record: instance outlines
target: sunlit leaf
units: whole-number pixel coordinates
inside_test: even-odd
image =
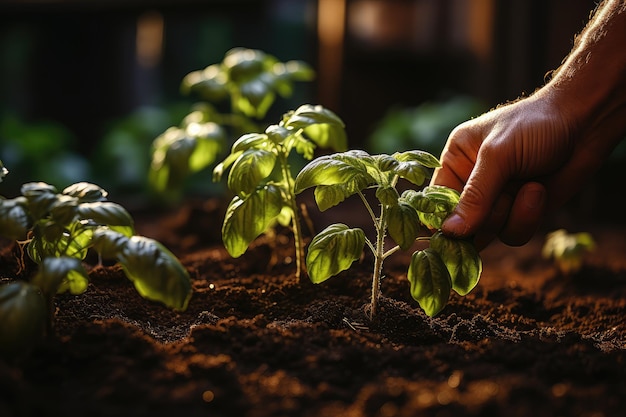
[[[344,123],[335,113],[319,105],[303,105],[290,114],[284,122],[284,125],[295,129],[303,129],[306,136],[320,147],[332,149],[339,152],[347,150],[347,140]]]
[[[22,185],[21,190],[22,195],[28,200],[28,211],[33,221],[36,221],[47,214],[51,205],[57,200],[57,191],[55,187],[49,184],[42,182],[30,182]]]
[[[432,172],[428,169],[422,165],[416,162],[412,161],[408,161],[399,163],[395,170],[398,176],[405,179],[418,186],[423,185],[426,181],[426,180],[431,178]]]
[[[178,259],[166,248],[160,243],[152,239],[141,236],[132,236],[123,247],[121,253],[116,256],[126,275],[133,283],[139,294],[145,298],[161,302],[167,306],[176,310],[185,310],[192,295],[191,281],[188,273]]]
[[[335,206],[343,201],[348,197],[355,193],[347,189],[342,185],[318,185],[314,191],[314,195],[316,203],[320,211],[324,211]]]
[[[365,243],[365,234],[360,228],[350,228],[344,224],[334,224],[329,226],[319,233],[312,241],[309,246],[306,258],[307,269],[310,278],[313,283],[320,283],[337,274],[342,271],[347,270],[355,260],[359,259],[362,254]]]
[[[398,204],[399,195],[395,187],[389,186],[379,186],[376,190],[375,196],[381,204],[389,206],[394,206]]]
[[[404,203],[400,203],[389,207],[387,224],[390,237],[399,245],[402,250],[407,250],[414,243],[420,232],[420,224],[418,215],[414,208],[409,205]]]
[[[183,79],[181,85],[181,90],[183,94],[187,94],[194,92],[211,101],[217,102],[224,99],[228,96],[227,75],[221,68],[219,64],[214,64],[207,67],[203,70],[194,71],[186,75]]]
[[[74,222],[68,226],[58,238],[51,240],[46,239],[45,235],[33,237],[27,246],[27,253],[32,260],[37,263],[41,263],[44,258],[65,256],[80,259],[84,259],[91,245],[91,241],[93,236],[93,228],[81,222]]]
[[[68,195],[58,195],[57,198],[50,207],[50,216],[52,220],[61,225],[65,226],[75,220],[77,214],[78,198]]]
[[[96,252],[98,252],[103,259],[116,259],[121,254],[123,249],[127,244],[130,237],[122,233],[117,232],[106,227],[100,227],[95,230],[93,235],[92,246]]]
[[[391,156],[384,154],[374,155],[373,157],[376,163],[377,169],[381,171],[395,171],[399,163],[396,159]]]
[[[249,149],[241,154],[232,167],[228,177],[228,186],[230,190],[236,193],[241,197],[245,196],[251,193],[262,184],[262,180],[266,179],[273,170],[276,162],[276,154],[264,150],[254,149]]]
[[[245,114],[250,117],[263,118],[275,100],[275,93],[269,89],[267,84],[261,80],[256,79],[240,84],[240,95],[239,99],[235,101],[235,105]]]
[[[27,200],[23,197],[18,197],[13,199],[0,199],[0,235],[1,235],[12,240],[19,240],[24,239],[31,225],[27,209]]]
[[[84,220],[92,220],[96,225],[117,226],[122,226],[131,230],[133,229],[134,222],[132,217],[124,207],[116,203],[110,202],[104,202],[84,203],[79,205],[77,209],[79,217]]]
[[[244,198],[235,196],[228,207],[226,212],[222,229],[222,236],[225,247],[230,255],[236,258],[242,255],[247,249],[250,243],[267,230],[281,212],[283,203],[282,195],[279,188],[270,184],[268,184],[263,187],[257,189],[252,193]]]
[[[410,291],[412,296],[418,303],[428,316],[434,316],[440,312],[446,305],[449,299],[452,285],[450,276],[447,269],[439,255],[429,248],[415,252],[412,256],[407,275],[410,285]]]
[[[289,137],[295,133],[292,129],[288,129],[283,126],[277,125],[271,125],[266,128],[265,132],[269,140],[274,144],[281,144]]]
[[[427,168],[436,168],[440,166],[440,162],[436,157],[429,153],[424,151],[418,150],[412,150],[408,151],[395,153],[392,156],[400,162],[416,162],[423,166]]]
[[[226,134],[223,129],[218,124],[211,122],[206,123],[191,123],[185,129],[188,135],[196,140],[194,148],[189,157],[188,164],[190,172],[197,172],[207,167],[214,162],[225,144],[226,140]]]
[[[85,182],[79,182],[66,187],[61,193],[69,196],[76,197],[80,203],[91,202],[104,201],[108,194],[105,190],[97,185],[91,183]]]
[[[364,189],[375,181],[369,174],[365,164],[369,155],[364,152],[354,151],[350,151],[342,153],[322,156],[313,160],[304,167],[299,173],[296,178],[294,187],[296,195],[297,194],[308,188],[323,185],[339,185],[345,188],[347,193],[352,194]]]
[[[249,133],[243,135],[232,145],[231,154],[234,154],[238,152],[242,152],[251,149],[262,149],[266,148],[265,144],[269,139],[267,134],[263,133]]]
[[[69,292],[74,295],[81,294],[86,291],[89,281],[89,277],[80,260],[75,258],[67,257],[46,257],[41,261],[38,271],[33,279],[33,283],[42,289],[43,293],[51,297],[55,294],[59,293]]]
[[[426,226],[433,229],[440,229],[443,222],[456,206],[459,200],[459,194],[456,190],[442,186],[426,186],[422,191],[407,190],[402,195],[403,200],[413,206],[417,210],[421,222]]]
[[[430,238],[430,248],[439,254],[449,272],[452,283],[452,289],[461,295],[466,295],[477,285],[482,271],[482,262],[478,252],[474,245],[468,241],[446,237],[441,232],[437,232]]]
[[[216,165],[213,171],[213,181],[220,181],[225,172],[229,169],[232,164],[236,161],[243,152],[244,151],[238,151],[228,155],[222,162]]]

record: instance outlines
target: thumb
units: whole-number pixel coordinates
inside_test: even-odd
[[[492,209],[506,182],[501,170],[495,164],[494,159],[479,156],[476,164],[465,185],[461,194],[459,202],[453,212],[444,222],[442,226],[443,233],[460,238],[466,238],[475,234],[479,230],[481,226],[490,216]]]

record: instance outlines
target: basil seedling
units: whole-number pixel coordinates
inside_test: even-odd
[[[0,344],[6,346],[0,350],[9,355],[18,352],[22,348],[27,349],[43,337],[46,327],[49,333],[53,326],[55,295],[68,291],[73,294],[80,294],[87,290],[89,277],[82,263],[90,249],[95,249],[103,258],[116,259],[141,296],[164,303],[168,307],[178,310],[186,310],[192,291],[190,277],[178,259],[162,245],[152,239],[134,234],[134,222],[129,213],[120,205],[106,200],[107,192],[96,185],[84,182],[73,184],[59,193],[54,186],[41,182],[33,182],[22,185],[22,195],[12,199],[0,198],[0,235],[17,240],[19,245],[25,245],[28,256],[40,267],[30,282],[15,281],[0,287]]]
[[[398,250],[408,250],[417,241],[429,241],[429,247],[413,253],[407,275],[412,296],[430,317],[442,311],[449,299],[451,289],[462,295],[469,293],[478,282],[482,269],[482,262],[473,244],[468,241],[449,238],[438,231],[430,236],[419,236],[422,231],[438,229],[457,204],[460,195],[454,190],[439,186],[427,186],[418,191],[411,189],[405,191],[400,195],[396,187],[401,178],[417,186],[422,186],[431,175],[431,169],[439,166],[439,161],[431,154],[421,151],[409,151],[400,153],[371,155],[359,149],[323,156],[312,161],[300,171],[295,180],[295,194],[314,186],[315,200],[320,210],[324,211],[339,204],[352,195],[358,195],[365,206],[373,222],[376,233],[375,241],[371,241],[362,229],[350,227],[344,224],[332,224],[314,237],[308,249],[305,262],[311,282],[320,283],[349,268],[355,260],[359,259],[365,247],[369,248],[374,256],[374,268],[372,284],[370,316],[376,316],[384,260]],[[375,214],[374,209],[364,194],[365,189],[374,189],[380,208],[379,214]],[[397,245],[387,249],[385,243],[387,234]]]
[[[201,97],[204,101],[195,105],[191,112],[184,118],[180,126],[173,126],[153,141],[152,161],[149,176],[150,182],[157,191],[177,191],[186,177],[190,174],[202,170],[215,162],[228,142],[227,137],[236,138],[247,132],[261,131],[256,122],[264,117],[278,95],[285,97],[292,95],[294,81],[312,81],[315,72],[304,62],[295,60],[280,62],[276,57],[258,50],[242,48],[234,48],[226,53],[222,62],[187,74],[182,81],[181,89],[184,94],[193,94]],[[231,112],[225,114],[218,111],[213,105],[223,101],[230,101]]]
[[[251,242],[278,222],[284,225],[291,224],[295,238],[297,278],[303,267],[303,246],[300,228],[299,212],[294,191],[294,180],[289,163],[289,157],[293,150],[308,160],[313,158],[315,149],[319,146],[339,151],[347,149],[347,141],[343,123],[337,115],[321,106],[305,105],[285,114],[279,124],[269,126],[264,133],[251,133],[241,136],[233,145],[230,154],[214,170],[214,180],[219,181],[229,168],[227,181],[228,187],[235,195],[228,206],[222,228],[222,236],[225,247],[231,256],[238,257],[244,254]]]
[[[566,276],[579,271],[583,263],[584,253],[595,250],[595,242],[593,238],[590,234],[585,232],[577,233],[570,233],[564,229],[560,229],[547,234],[546,238],[542,251],[542,256],[547,259],[552,259],[554,263],[561,273]]]

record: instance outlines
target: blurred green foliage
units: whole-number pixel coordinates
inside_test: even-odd
[[[451,131],[459,124],[479,115],[487,110],[486,105],[476,98],[459,95],[445,100],[426,102],[416,107],[402,108],[393,108],[382,118],[366,141],[366,147],[369,152],[378,154],[383,153],[390,154],[397,152],[419,149],[435,155],[440,154]]]
[[[53,185],[64,186],[77,180],[90,180],[92,176],[91,168],[87,159],[75,151],[77,144],[76,139],[68,129],[59,123],[48,121],[28,123],[13,115],[7,114],[0,121],[0,158],[12,174],[4,179],[3,190],[5,194],[13,194],[19,190],[22,183],[32,181],[45,181]]]

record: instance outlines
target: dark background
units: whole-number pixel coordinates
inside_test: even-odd
[[[144,107],[171,109],[192,103],[194,99],[180,95],[180,82],[187,73],[220,61],[227,50],[237,46],[260,49],[282,60],[299,59],[310,63],[319,74],[313,83],[301,83],[292,98],[275,104],[272,118],[305,102],[315,102],[334,110],[346,123],[351,148],[363,147],[376,125],[390,109],[417,106],[422,103],[462,95],[477,99],[487,108],[531,92],[542,84],[547,71],[556,69],[573,44],[574,35],[582,29],[596,1],[588,0],[206,0],[65,0],[31,1],[4,0],[0,1],[0,122],[12,118],[26,127],[48,122],[63,129],[64,145],[91,161],[98,160],[99,144],[116,123]],[[156,22],[162,41],[155,60],[143,64],[137,54],[137,29],[145,22]],[[19,135],[20,130],[0,129],[0,157],[7,165],[13,155],[3,147],[8,135]],[[341,37],[330,43],[320,30],[329,25]],[[160,120],[165,125],[178,123],[170,110],[171,120]],[[27,169],[13,169],[30,180]],[[344,7],[345,16],[335,14]],[[90,173],[88,167],[79,172]]]

